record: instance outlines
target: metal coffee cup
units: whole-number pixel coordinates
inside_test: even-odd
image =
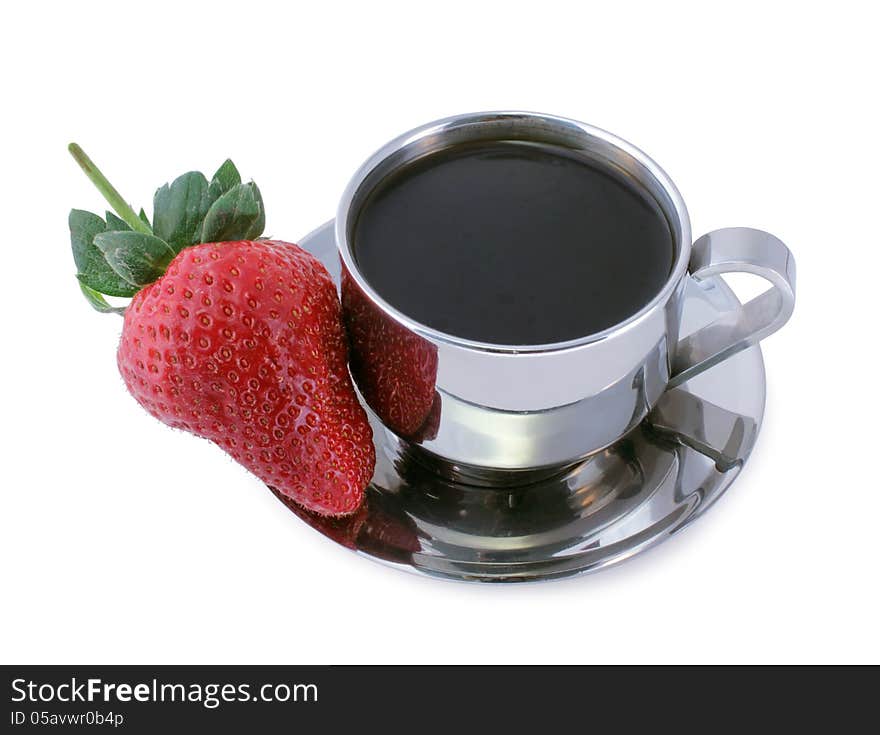
[[[688,213],[676,187],[661,168],[639,149],[607,132],[570,119],[523,112],[491,112],[460,115],[433,122],[403,134],[378,150],[358,169],[342,197],[335,223],[335,237],[342,263],[342,293],[345,318],[350,337],[352,374],[368,405],[395,436],[427,458],[452,471],[476,477],[554,467],[577,461],[611,445],[639,424],[669,387],[678,385],[752,345],[779,329],[789,319],[795,303],[795,262],[788,248],[771,234],[748,228],[730,228],[711,232],[692,243]],[[668,221],[675,244],[675,260],[669,278],[648,303],[635,314],[608,329],[561,343],[535,345],[503,345],[482,343],[438,331],[415,320],[386,302],[360,273],[353,250],[354,225],[369,194],[382,179],[412,161],[439,150],[480,141],[531,141],[575,151],[592,165],[612,171],[654,198]],[[703,280],[729,271],[761,275],[772,288],[688,337],[678,338],[685,279]]]

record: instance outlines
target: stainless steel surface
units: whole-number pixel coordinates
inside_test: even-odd
[[[689,215],[676,188],[660,167],[639,149],[605,131],[565,118],[521,112],[492,112],[454,116],[408,132],[381,148],[358,170],[342,197],[335,226],[335,239],[343,265],[343,296],[350,328],[358,332],[352,351],[352,372],[364,398],[406,449],[450,478],[466,478],[475,483],[518,482],[537,470],[550,471],[605,449],[639,425],[671,382],[677,385],[776,330],[790,315],[795,293],[792,255],[776,238],[753,230],[723,230],[702,238],[692,255]],[[566,147],[652,194],[665,214],[676,242],[676,258],[670,277],[654,299],[632,317],[609,329],[568,342],[539,345],[495,345],[466,340],[419,324],[384,301],[357,271],[350,234],[363,200],[379,180],[406,162],[447,147],[474,140],[530,140]],[[694,284],[688,273],[689,262],[703,279],[723,271],[742,270],[768,277],[775,289],[737,311],[720,315],[718,324],[679,346],[681,295]],[[673,365],[683,371],[674,377]]]
[[[293,512],[329,538],[365,556],[407,570],[445,579],[492,582],[545,580],[594,571],[624,561],[682,530],[712,505],[738,475],[754,445],[763,415],[765,382],[761,349],[753,345],[663,396],[654,412],[628,435],[584,461],[513,486],[479,487],[442,477],[429,468],[370,413],[377,449],[377,467],[362,510],[348,519],[332,520],[311,515],[287,503]],[[710,276],[699,282],[688,279],[683,286],[681,333],[686,337],[739,307],[736,297],[719,278]],[[338,281],[340,269],[330,222],[301,241],[301,245],[320,258]]]

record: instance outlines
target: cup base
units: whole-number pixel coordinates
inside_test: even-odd
[[[427,471],[445,480],[466,486],[505,490],[547,481],[564,473],[578,463],[569,463],[553,466],[522,469],[501,469],[454,463],[432,453],[425,448],[402,439],[383,427],[386,450],[399,457],[401,462],[407,464],[416,463]]]

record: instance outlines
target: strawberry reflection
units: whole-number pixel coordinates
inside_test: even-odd
[[[442,406],[442,400],[440,394],[435,391],[433,397],[432,404],[427,416],[424,421],[416,432],[407,438],[414,443],[419,443],[435,439],[439,429],[440,417]]]
[[[439,423],[440,399],[435,390],[438,362],[437,347],[399,324],[385,314],[371,301],[343,267],[341,283],[343,313],[350,344],[350,367],[356,383],[367,403],[385,425],[399,436],[415,441],[423,441],[435,437]]]
[[[330,539],[349,549],[363,551],[372,556],[396,563],[410,563],[412,554],[422,550],[416,528],[411,518],[401,511],[391,498],[386,497],[371,487],[367,488],[364,501],[356,512],[344,517],[322,516],[307,510],[297,504],[290,498],[270,487],[273,493],[299,518]]]

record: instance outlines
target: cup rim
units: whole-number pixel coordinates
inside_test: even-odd
[[[459,114],[436,120],[414,128],[396,137],[374,152],[357,170],[347,185],[339,204],[334,224],[335,242],[344,268],[366,297],[403,327],[432,342],[483,352],[508,353],[538,353],[563,351],[599,342],[628,329],[663,307],[687,271],[692,242],[689,217],[685,204],[677,188],[665,171],[642,150],[606,130],[569,118],[527,111],[503,110]],[[617,151],[641,165],[668,200],[668,207],[662,202],[657,202],[667,219],[674,216],[675,222],[669,221],[671,229],[677,225],[678,235],[673,231],[676,249],[675,260],[667,280],[651,300],[631,316],[601,331],[564,341],[538,344],[497,344],[468,339],[433,328],[414,319],[387,302],[362,275],[354,259],[353,246],[349,234],[361,189],[375,171],[391,157],[428,139],[435,139],[470,125],[522,121],[572,133]],[[624,170],[645,184],[633,171]]]

